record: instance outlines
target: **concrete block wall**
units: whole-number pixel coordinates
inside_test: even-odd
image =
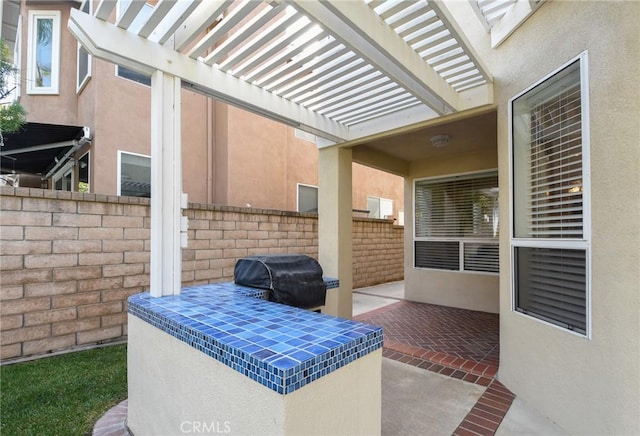
[[[385,222],[378,219],[354,218],[353,223],[353,287],[358,288],[395,281],[404,280],[404,245],[403,241],[404,227],[393,225],[392,221]]]
[[[145,290],[149,284],[149,247],[150,229],[149,200],[145,199],[23,188],[1,187],[0,195],[0,357],[5,360],[116,340],[127,336],[126,299],[131,295]]]
[[[148,199],[76,193],[28,188],[0,187],[0,357],[3,361],[125,339],[127,334],[126,301],[130,295],[147,290],[149,285],[150,239],[150,204]],[[301,253],[318,258],[317,215],[192,203],[184,213],[189,219],[189,247],[183,250],[183,284],[187,285],[232,280],[235,262],[239,258],[254,254]],[[402,227],[393,226],[391,221],[354,218],[354,287],[362,287],[394,280],[401,280],[403,272]]]

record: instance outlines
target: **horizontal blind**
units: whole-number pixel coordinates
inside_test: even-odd
[[[493,238],[498,236],[498,178],[496,173],[491,175],[469,176],[445,179],[416,181],[415,186],[415,237],[447,237],[451,238],[478,237],[484,237]]]
[[[580,79],[578,67],[574,67],[557,86],[557,92],[541,101],[531,102],[530,123],[531,144],[530,155],[530,185],[527,216],[529,237],[540,238],[583,238],[583,230],[582,118]]]
[[[458,271],[460,266],[459,241],[415,241],[414,249],[415,257],[415,268],[428,268],[449,270]]]
[[[463,269],[466,271],[473,271],[499,273],[499,255],[498,244],[484,243],[476,243],[464,242],[464,264]]]
[[[516,247],[517,282],[518,288],[516,305],[517,310],[578,332],[586,333],[586,250],[524,247]]]

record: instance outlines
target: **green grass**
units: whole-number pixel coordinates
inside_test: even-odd
[[[17,435],[81,435],[90,434],[96,421],[110,408],[127,397],[126,352],[126,345],[118,345],[78,352],[0,367],[0,434],[4,436]]]

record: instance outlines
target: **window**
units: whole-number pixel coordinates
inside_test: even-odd
[[[298,212],[307,212],[318,213],[318,188],[315,186],[299,184],[297,186],[297,197]]]
[[[588,113],[586,73],[587,56],[585,52],[578,58],[510,101],[510,131],[512,143],[511,157],[513,234],[512,238],[514,307],[516,311],[582,334],[588,334],[589,257],[590,223],[588,164]]]
[[[74,182],[74,178],[73,169],[74,171],[73,161],[70,161],[56,173],[53,177],[53,189],[56,190],[69,191],[73,191]]]
[[[117,195],[151,198],[151,158],[148,156],[118,151],[118,190]]]
[[[61,16],[60,11],[29,11],[28,63],[27,68],[27,94],[59,94],[59,67],[60,45],[60,24]]]
[[[119,65],[116,65],[116,76],[127,79],[147,86],[151,86],[151,76],[135,71]],[[147,3],[146,2],[128,29],[135,33],[139,32],[152,14],[154,7]],[[132,0],[123,0],[118,3],[117,15],[120,16],[121,11],[125,9]]]
[[[76,87],[77,93],[80,93],[91,77],[91,55],[78,42],[77,47],[77,76]],[[81,11],[88,14],[91,14],[91,0],[86,0],[81,7]]]
[[[375,197],[367,197],[367,208],[369,211],[368,217],[373,218],[385,218],[393,216],[393,200]]]
[[[90,152],[86,152],[78,161],[78,192],[82,192],[86,193],[90,192]]]
[[[414,264],[416,268],[424,268],[473,272],[498,273],[498,238],[499,234],[498,179],[496,171],[489,173],[471,174],[442,178],[418,180],[414,184],[415,208],[414,251]]]

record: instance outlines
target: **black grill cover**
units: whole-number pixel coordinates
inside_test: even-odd
[[[323,280],[323,271],[317,260],[305,255],[287,254],[285,255],[267,255],[246,257],[237,261],[234,271],[234,280],[236,284],[262,289],[269,290],[269,299],[276,302],[307,309],[325,305],[326,286]]]

